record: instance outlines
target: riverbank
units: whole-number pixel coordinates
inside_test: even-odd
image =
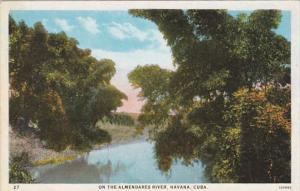
[[[15,156],[23,152],[28,153],[29,158],[34,166],[43,165],[53,163],[61,163],[68,160],[72,160],[85,153],[72,150],[68,148],[66,150],[59,152],[46,148],[42,141],[41,141],[36,137],[32,134],[24,136],[22,136],[17,133],[10,128],[9,135],[10,144],[9,146],[11,156]],[[140,129],[134,126],[130,126],[116,125],[108,123],[98,123],[98,126],[107,131],[112,137],[112,142],[108,145],[117,145],[135,141],[137,140],[146,139],[148,136],[148,128]],[[93,149],[99,149],[109,144],[103,144],[101,145],[95,145]]]

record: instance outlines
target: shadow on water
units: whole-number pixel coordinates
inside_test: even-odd
[[[100,162],[96,164],[88,164],[88,161],[83,157],[72,161],[57,165],[48,165],[41,167],[39,167],[33,171],[37,177],[37,182],[46,183],[91,183],[106,182],[110,182],[110,178],[119,172],[126,170],[126,166],[122,163],[118,162],[116,166],[113,167],[111,161],[109,160],[105,163],[101,164]]]
[[[201,162],[190,162],[188,166],[182,159],[173,160],[167,173],[158,168],[155,147],[152,143],[145,141],[138,142],[109,147],[98,150],[94,150],[84,156],[80,157],[75,160],[56,165],[50,165],[40,166],[32,169],[32,173],[35,175],[37,182],[42,183],[196,183],[207,182],[204,176],[203,168]]]

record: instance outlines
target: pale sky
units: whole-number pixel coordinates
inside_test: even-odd
[[[173,70],[171,50],[167,45],[162,35],[155,24],[144,19],[131,16],[127,11],[14,11],[10,13],[14,19],[18,21],[23,20],[31,27],[36,21],[41,21],[49,32],[56,32],[65,31],[68,36],[76,38],[78,40],[80,48],[88,48],[92,50],[92,55],[98,59],[106,58],[111,59],[116,63],[116,74],[111,81],[116,87],[127,95],[128,99],[123,101],[123,106],[117,109],[120,111],[135,113],[139,113],[144,102],[136,98],[139,90],[132,87],[129,83],[126,75],[138,65],[153,64],[159,64],[160,67]],[[282,22],[276,32],[284,36],[290,41],[290,13],[286,11],[283,14]],[[230,14],[235,15],[240,12],[235,11]]]

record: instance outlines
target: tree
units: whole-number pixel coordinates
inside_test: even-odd
[[[146,102],[142,108],[142,113],[139,117],[139,121],[143,124],[147,124],[158,125],[162,123],[167,119],[170,114],[172,107],[170,99],[169,84],[170,79],[172,72],[166,69],[162,69],[157,65],[147,65],[145,66],[137,66],[133,71],[128,74],[129,82],[136,88],[141,88],[139,95],[140,98],[145,99]]]
[[[10,60],[9,64],[10,86],[11,95],[10,98],[10,123],[15,127],[22,127],[21,131],[28,129],[28,124],[33,123],[37,125],[37,133],[42,140],[46,141],[48,147],[58,150],[62,150],[69,146],[75,149],[89,149],[93,144],[98,143],[109,142],[111,138],[109,134],[105,131],[95,127],[96,122],[103,117],[110,114],[111,111],[122,105],[122,99],[126,99],[126,95],[121,92],[109,83],[115,72],[114,61],[108,59],[98,60],[91,56],[91,51],[88,49],[82,49],[78,48],[78,42],[73,38],[69,38],[64,32],[56,33],[48,33],[40,22],[36,23],[32,28],[27,26],[23,21],[17,24],[10,16],[9,23],[10,23],[9,30],[10,42],[9,46]],[[21,119],[23,125],[18,124]]]
[[[249,92],[249,90],[243,89],[236,92],[233,99],[228,103],[227,110],[225,114],[225,118],[229,129],[233,127],[240,129],[240,139],[238,152],[237,163],[232,165],[232,169],[236,170],[239,183],[240,182],[290,182],[290,168],[291,152],[290,147],[291,125],[289,113],[290,113],[290,106],[289,102],[290,88],[279,89],[272,86],[267,86],[267,92],[260,90],[256,90]],[[270,99],[274,94],[275,90],[279,93],[287,100],[283,102],[274,102]],[[225,160],[230,161],[231,156],[227,155]]]
[[[165,84],[169,99],[168,106],[172,105],[173,114],[179,116],[180,122],[185,128],[184,132],[194,132],[188,137],[197,137],[199,146],[191,146],[192,158],[201,160],[205,165],[206,173],[213,182],[290,182],[290,109],[290,92],[285,88],[289,89],[290,77],[290,43],[283,37],[274,32],[280,22],[282,12],[275,10],[266,10],[254,11],[249,15],[241,14],[236,17],[231,16],[226,10],[130,10],[131,14],[153,21],[159,28],[171,49],[176,69],[170,76],[168,80],[161,79],[161,83]],[[159,132],[153,139],[158,143],[162,142],[166,145],[172,145],[174,139],[167,139],[174,129],[169,125],[175,116],[165,116],[166,125],[163,131]],[[174,151],[166,155],[169,164],[173,158],[180,157],[180,153]],[[143,109],[143,115],[148,115],[149,111]],[[139,88],[144,88],[143,84],[138,84]],[[151,91],[155,91],[157,86],[154,86]],[[186,153],[182,152],[181,154],[187,158]],[[152,79],[148,76],[150,84]],[[145,71],[140,76],[146,75]],[[267,136],[267,142],[263,142]],[[159,153],[165,153],[158,149]],[[166,165],[164,171],[170,165]]]
[[[281,36],[276,34],[273,30],[278,27],[281,16],[280,11],[271,10],[265,11],[255,11],[248,16],[242,14],[236,18],[233,17],[224,10],[131,10],[132,15],[143,17],[155,23],[164,36],[172,50],[175,65],[177,66],[177,70],[172,80],[173,91],[178,92],[186,98],[190,100],[195,96],[199,96],[205,99],[216,95],[217,92],[224,93],[230,95],[239,88],[246,86],[250,88],[255,86],[259,83],[266,84],[275,80],[277,81],[282,78],[284,68],[290,64],[290,43]]]

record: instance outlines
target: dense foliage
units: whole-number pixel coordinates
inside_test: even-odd
[[[14,127],[21,127],[23,131],[31,124],[36,127],[39,137],[46,142],[48,147],[57,150],[62,150],[69,146],[74,149],[88,149],[95,143],[109,142],[111,138],[109,134],[105,131],[95,127],[96,122],[104,116],[109,114],[122,104],[122,99],[126,99],[126,96],[112,85],[109,83],[115,72],[114,62],[108,59],[98,60],[91,56],[91,51],[88,49],[79,49],[77,41],[73,38],[69,38],[64,32],[56,33],[50,33],[46,31],[43,25],[39,22],[32,27],[28,27],[23,21],[16,23],[10,16],[9,23],[9,51],[10,109],[10,124]]]
[[[253,11],[250,15],[241,14],[236,17],[231,16],[226,10],[130,10],[131,14],[145,18],[156,23],[171,48],[177,71],[169,72],[156,66],[137,67],[129,76],[130,82],[135,86],[141,88],[140,96],[146,99],[146,103],[143,108],[143,116],[153,116],[152,120],[145,118],[140,118],[141,122],[154,124],[153,120],[154,116],[160,116],[164,123],[159,127],[154,136],[156,143],[156,152],[160,169],[168,171],[173,159],[181,157],[186,164],[199,159],[204,163],[206,172],[212,182],[290,182],[291,171],[290,162],[290,133],[291,129],[290,118],[290,43],[283,37],[274,32],[281,20],[281,12],[276,10],[267,10]]]
[[[29,171],[28,172],[28,167],[32,166],[31,165],[29,161],[29,158],[27,153],[21,153],[20,155],[14,156],[11,159],[10,157],[9,181],[11,183],[32,183],[34,180]]]

